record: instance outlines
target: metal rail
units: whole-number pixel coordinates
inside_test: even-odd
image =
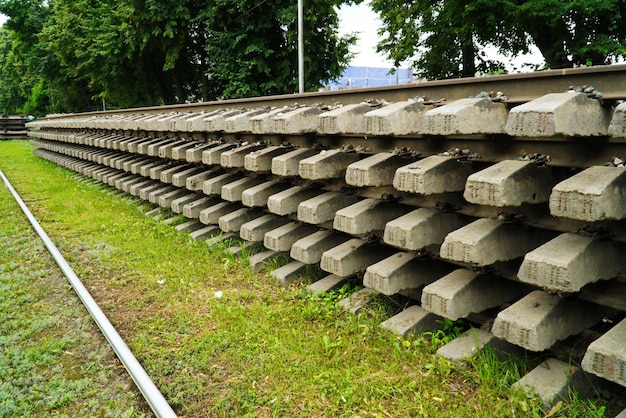
[[[157,417],[169,418],[177,416],[123,340],[67,262],[28,208],[2,171],[0,169],[0,176],[18,204],[68,280],[119,358],[142,394]]]
[[[300,104],[311,105],[318,103],[330,104],[339,103],[343,104],[358,103],[368,99],[384,99],[390,101],[401,101],[416,97],[427,97],[431,99],[444,98],[449,101],[476,95],[482,91],[502,91],[508,98],[507,103],[513,105],[531,100],[546,94],[566,91],[570,85],[592,85],[604,93],[604,100],[626,99],[626,64],[553,70],[528,73],[513,74],[420,82],[413,84],[312,93],[269,96],[185,104],[80,113],[80,115],[107,115],[135,113],[197,112],[221,108],[277,106],[290,105],[296,102]],[[49,115],[48,119],[53,119],[74,116],[78,114]]]

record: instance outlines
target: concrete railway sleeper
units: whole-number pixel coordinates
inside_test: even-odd
[[[626,174],[622,157],[626,157],[626,105],[615,101],[626,97],[623,89],[612,91],[608,86],[604,103],[577,91],[554,93],[555,87],[527,102],[494,100],[489,97],[458,98],[447,101],[402,100],[382,106],[383,95],[365,103],[334,105],[342,96],[324,96],[332,106],[306,105],[271,108],[271,99],[245,100],[236,109],[216,103],[214,108],[146,109],[109,114],[66,115],[29,123],[37,155],[189,218],[179,228],[199,240],[240,238],[259,251],[250,258],[255,269],[271,258],[281,257],[289,262],[271,273],[280,283],[289,284],[306,274],[316,280],[310,290],[327,290],[347,280],[359,280],[364,286],[346,307],[355,311],[371,294],[401,295],[412,301],[412,306],[380,325],[399,334],[434,330],[441,320],[488,318],[483,325],[439,350],[441,355],[459,360],[485,345],[541,352],[554,349],[566,339],[587,340],[580,370],[551,359],[547,362],[558,384],[551,389],[540,388],[546,366],[541,366],[518,382],[522,386],[535,387],[549,404],[584,372],[626,386],[622,329],[626,326],[626,264],[622,255],[626,245]],[[473,87],[489,88],[488,78]]]

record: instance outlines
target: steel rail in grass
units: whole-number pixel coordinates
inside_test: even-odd
[[[329,104],[339,103],[343,104],[358,103],[368,99],[384,99],[388,101],[400,101],[418,97],[426,97],[430,99],[445,99],[449,101],[476,95],[482,91],[502,91],[508,98],[507,103],[513,105],[532,100],[546,94],[566,91],[569,86],[591,85],[604,93],[604,100],[626,99],[626,64],[540,71],[527,73],[474,77],[420,82],[411,84],[343,90],[269,96],[196,103],[181,104],[79,113],[81,115],[107,115],[135,113],[197,112],[221,108],[234,108],[243,107],[247,108],[290,105],[294,103],[309,105],[320,103]],[[79,115],[77,114],[48,115],[52,119]]]
[[[44,230],[35,218],[3,172],[0,169],[0,176],[8,189],[15,199],[35,230],[87,309],[117,355],[156,416],[164,418],[178,417],[155,385],[101,309]]]

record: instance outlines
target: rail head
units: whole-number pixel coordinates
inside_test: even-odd
[[[69,117],[95,115],[117,115],[133,113],[201,112],[218,109],[237,108],[279,107],[297,103],[302,105],[327,104],[346,104],[359,103],[369,99],[384,99],[388,101],[401,101],[419,97],[426,97],[430,99],[445,99],[449,101],[473,96],[483,91],[502,91],[508,98],[508,102],[515,104],[525,102],[546,94],[566,91],[569,86],[593,85],[596,89],[604,93],[603,97],[609,100],[626,99],[626,64],[573,68],[524,73],[417,82],[410,84],[379,87],[350,89],[338,91],[328,91],[222,100],[208,102],[192,103],[91,112],[48,115],[45,119],[55,119]]]

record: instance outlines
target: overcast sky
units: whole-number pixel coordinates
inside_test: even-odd
[[[349,33],[356,32],[358,39],[357,45],[351,49],[357,54],[351,62],[351,66],[388,67],[392,67],[392,63],[384,58],[384,56],[375,52],[379,37],[378,38],[377,32],[381,24],[376,14],[370,8],[368,2],[364,2],[358,5],[346,6],[341,7],[338,11],[340,22],[340,26],[339,31],[341,35]]]

